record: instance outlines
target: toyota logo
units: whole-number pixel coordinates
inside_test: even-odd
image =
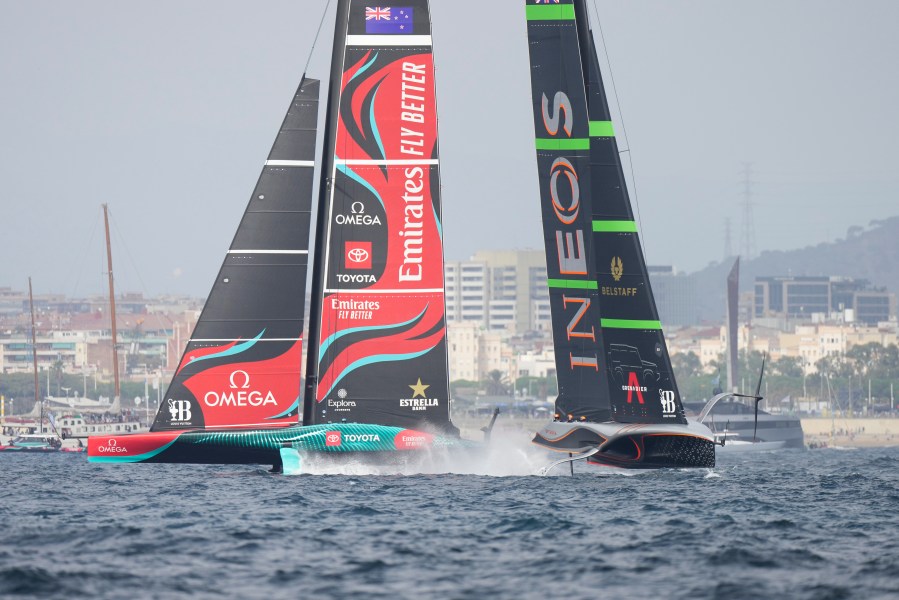
[[[335,443],[339,442],[341,437],[339,433],[331,433],[327,435],[327,442],[332,444]]]
[[[351,261],[355,263],[362,263],[368,260],[369,256],[369,252],[361,248],[353,248],[347,252],[347,258]]]

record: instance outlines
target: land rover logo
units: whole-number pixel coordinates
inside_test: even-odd
[[[616,282],[620,280],[623,274],[623,264],[621,258],[616,256],[612,258],[611,263],[611,273],[613,278]]]
[[[347,258],[354,263],[362,263],[367,261],[369,257],[369,253],[365,250],[361,248],[354,248],[349,250],[347,254]]]

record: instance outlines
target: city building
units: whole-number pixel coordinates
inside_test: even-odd
[[[851,322],[856,321],[872,326],[888,321],[895,310],[895,296],[882,289],[875,289],[865,280],[831,276],[790,276],[786,277],[756,277],[755,282],[754,318],[758,319],[769,318],[781,318],[822,321],[834,314],[842,315],[841,319]]]
[[[547,328],[549,320],[549,302],[544,253],[536,250],[510,251],[478,251],[469,261],[445,261],[445,283],[447,320],[449,324],[464,322],[473,323],[492,331],[519,332]]]

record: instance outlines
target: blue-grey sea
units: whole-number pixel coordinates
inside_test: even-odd
[[[529,464],[477,466],[467,474],[366,474],[364,469],[347,469],[348,474],[280,476],[255,467],[174,465],[94,465],[74,454],[0,456],[0,597],[71,598],[568,598],[826,598],[899,598],[899,448],[846,450],[832,449],[720,456],[713,470],[669,470],[629,474],[581,465],[572,478],[564,468],[553,476],[521,475],[532,468]],[[321,472],[342,473],[337,466]]]

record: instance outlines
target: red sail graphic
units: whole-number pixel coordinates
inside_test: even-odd
[[[325,257],[320,265],[322,285],[313,372],[316,380],[315,406],[303,416],[310,423],[345,421],[416,427],[424,421],[443,427],[448,423],[448,389],[443,270],[443,246],[440,212],[436,103],[428,5],[425,0],[411,0],[402,9],[413,32],[396,26],[396,35],[369,35],[395,29],[365,27],[365,2],[351,1],[342,76],[335,105],[338,118],[332,156],[332,184],[324,214]],[[427,393],[412,403],[412,386],[420,381]]]

